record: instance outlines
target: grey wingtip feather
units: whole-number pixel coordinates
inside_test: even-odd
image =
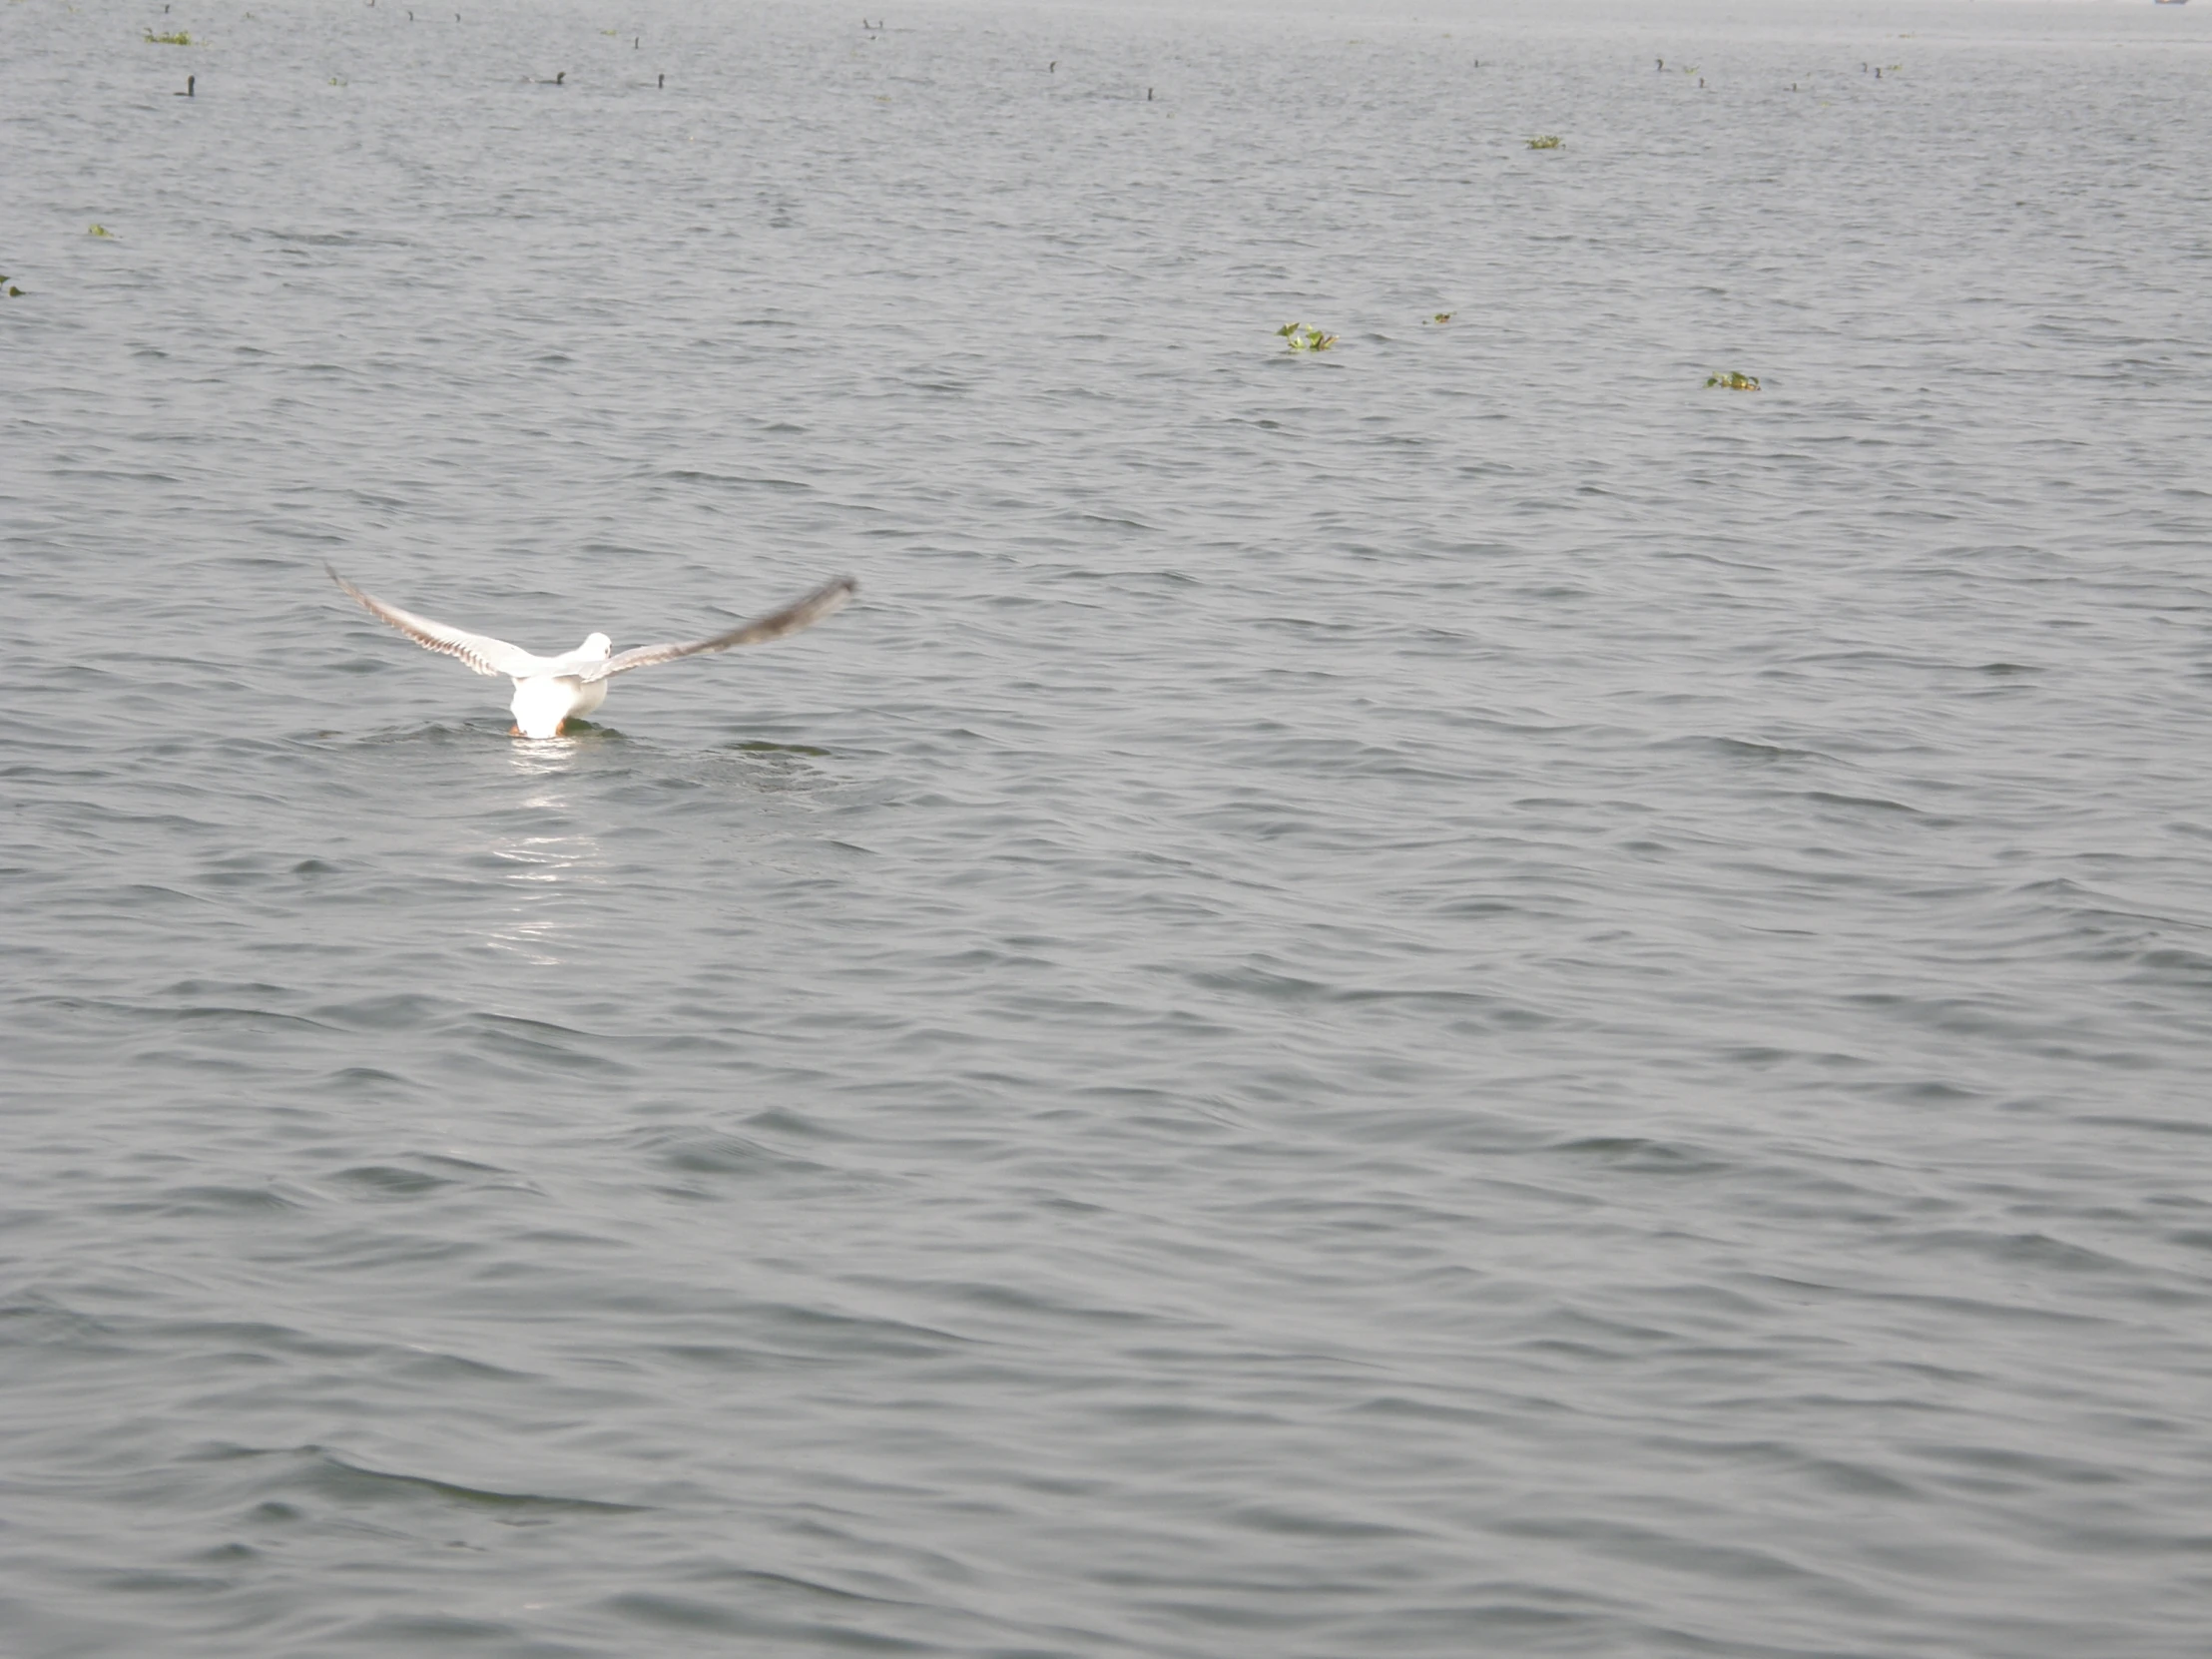
[[[375,605],[367,594],[339,573],[331,563],[324,561],[324,570],[340,590],[373,615],[377,613]]]

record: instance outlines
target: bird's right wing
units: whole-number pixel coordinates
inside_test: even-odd
[[[646,666],[778,639],[811,627],[849,602],[859,587],[853,578],[841,575],[777,611],[749,621],[725,633],[697,641],[646,646],[619,653],[577,675],[585,684]]]
[[[327,564],[325,568],[338,587],[372,614],[428,650],[453,656],[479,675],[521,677],[542,671],[544,665],[538,657],[502,640],[456,629],[382,602],[351,584]]]

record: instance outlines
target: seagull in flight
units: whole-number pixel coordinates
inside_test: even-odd
[[[382,602],[355,586],[328,565],[324,566],[337,586],[372,614],[428,650],[454,656],[478,675],[508,675],[516,684],[511,706],[515,721],[514,734],[535,740],[558,736],[565,721],[592,713],[605,701],[611,676],[656,664],[778,639],[807,629],[847,604],[859,586],[851,576],[838,576],[778,610],[711,637],[695,641],[644,646],[613,654],[608,634],[594,632],[576,649],[556,657],[539,657],[505,641],[451,627]]]

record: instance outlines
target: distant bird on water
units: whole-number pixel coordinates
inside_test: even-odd
[[[692,642],[651,645],[613,654],[609,635],[594,632],[574,651],[543,659],[504,641],[450,627],[377,600],[325,566],[338,587],[375,616],[429,650],[453,656],[481,676],[507,675],[516,682],[511,708],[516,724],[513,734],[532,739],[555,738],[566,721],[593,713],[605,701],[611,677],[637,668],[778,639],[809,628],[844,606],[858,590],[851,576],[836,577],[788,605],[721,634]]]

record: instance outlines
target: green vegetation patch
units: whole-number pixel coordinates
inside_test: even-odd
[[[1563,147],[1563,139],[1556,135],[1537,135],[1526,139],[1526,146],[1532,150],[1556,150]]]
[[[182,31],[158,34],[148,29],[144,35],[145,42],[151,44],[162,44],[180,46],[191,46],[193,42],[188,32]]]
[[[1331,349],[1338,343],[1338,336],[1296,321],[1285,324],[1275,332],[1286,339],[1289,349],[1295,352],[1316,352]]]
[[[1705,383],[1705,387],[1753,391],[1762,389],[1758,377],[1731,370],[1710,374]]]

